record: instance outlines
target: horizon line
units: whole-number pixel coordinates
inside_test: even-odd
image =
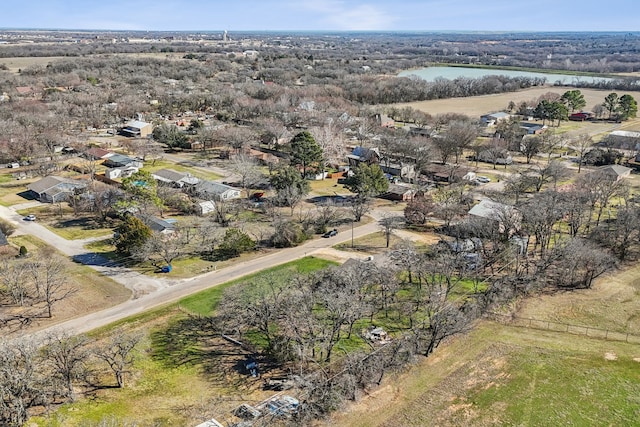
[[[518,34],[541,33],[562,34],[583,33],[606,34],[636,34],[640,35],[640,30],[526,30],[409,30],[405,29],[401,30],[339,30],[335,29],[317,30],[253,29],[236,30],[222,29],[211,29],[207,30],[203,29],[173,30],[147,29],[119,29],[61,28],[16,27],[0,27],[0,31],[37,31],[60,32],[113,32],[146,33],[152,32],[157,33],[216,33],[220,32],[237,33],[356,33],[379,34],[391,34],[395,33],[406,34],[440,34],[444,33],[451,34]]]

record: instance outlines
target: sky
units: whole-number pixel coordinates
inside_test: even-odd
[[[482,31],[640,31],[640,0],[391,0],[153,0],[0,0],[0,28],[79,29],[109,30],[236,31]]]

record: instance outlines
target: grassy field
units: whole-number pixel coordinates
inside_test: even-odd
[[[206,317],[189,316],[185,313],[208,315],[214,311],[227,287],[251,282],[267,274],[273,274],[285,283],[298,273],[309,273],[334,264],[329,261],[312,257],[302,259],[238,279],[185,298],[176,303],[118,322],[92,334],[97,339],[103,337],[115,328],[144,331],[146,338],[131,374],[126,377],[127,387],[120,389],[111,387],[114,379],[106,374],[100,376],[100,381],[106,386],[93,390],[86,390],[83,398],[76,403],[63,405],[49,416],[34,417],[30,420],[31,426],[61,427],[74,427],[96,425],[102,420],[112,420],[115,425],[125,425],[128,421],[145,426],[182,427],[196,424],[214,416],[226,413],[241,403],[260,401],[274,393],[262,390],[262,378],[251,379],[239,373],[236,366],[248,356],[247,352],[221,339],[212,329]]]
[[[153,173],[161,169],[171,169],[180,172],[186,172],[190,173],[194,176],[202,179],[209,180],[217,180],[223,177],[213,172],[203,170],[203,168],[199,168],[194,171],[194,169],[177,164],[174,162],[163,160],[156,160],[153,164],[148,162],[145,165],[144,170]]]
[[[548,87],[538,87],[515,92],[469,97],[422,101],[402,104],[398,104],[399,107],[408,106],[421,110],[433,115],[451,112],[461,113],[474,117],[478,117],[485,114],[506,109],[510,101],[513,101],[516,105],[524,101],[532,101],[544,94],[551,92],[557,93],[561,95],[570,88],[546,86]],[[586,104],[585,109],[590,110],[596,105],[602,103],[604,99],[611,91],[592,89],[579,89],[585,98]],[[636,99],[640,99],[640,92],[631,92],[623,92],[628,93]],[[586,122],[584,126],[591,126],[595,124]],[[624,94],[619,91],[619,95]]]
[[[520,426],[596,426],[605,425],[636,426],[640,415],[640,349],[639,345],[555,331],[528,329],[481,320],[469,334],[455,338],[399,378],[393,378],[361,401],[350,405],[345,412],[337,414],[326,424],[352,427],[475,426],[515,425]],[[588,326],[623,332],[640,333],[640,267],[633,265],[598,280],[592,289],[532,297],[522,302],[518,316]]]
[[[567,426],[636,425],[640,408],[640,358],[640,348],[630,344],[597,340],[568,334],[516,328],[483,321],[468,335],[458,337],[406,373],[386,383],[368,397],[351,405],[347,411],[335,415],[326,425],[364,427],[485,426],[511,425],[516,426]]]
[[[0,58],[0,64],[4,64],[8,68],[10,72],[17,74],[22,69],[28,68],[34,66],[40,66],[44,67],[50,63],[55,61],[65,59],[69,59],[64,57],[8,57],[6,58]]]

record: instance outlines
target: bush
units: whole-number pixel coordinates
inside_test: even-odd
[[[0,219],[0,230],[4,235],[8,237],[9,236],[15,232],[16,228],[12,223],[3,219]]]
[[[280,221],[275,224],[275,231],[271,239],[273,246],[277,248],[292,247],[296,246],[309,238],[308,234],[305,231],[302,226],[291,221],[285,221]]]
[[[216,251],[219,258],[226,259],[236,257],[243,253],[254,249],[256,244],[247,234],[236,228],[229,228],[226,232],[223,241],[219,246]]]

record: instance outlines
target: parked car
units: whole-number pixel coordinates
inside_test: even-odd
[[[322,236],[325,238],[329,238],[337,235],[337,229],[333,229],[333,230],[328,231]]]
[[[29,214],[23,218],[25,219],[23,220],[30,221],[34,221],[36,220],[36,216],[33,214]]]
[[[485,176],[479,176],[475,179],[479,182],[484,183],[488,183],[492,180]]]

